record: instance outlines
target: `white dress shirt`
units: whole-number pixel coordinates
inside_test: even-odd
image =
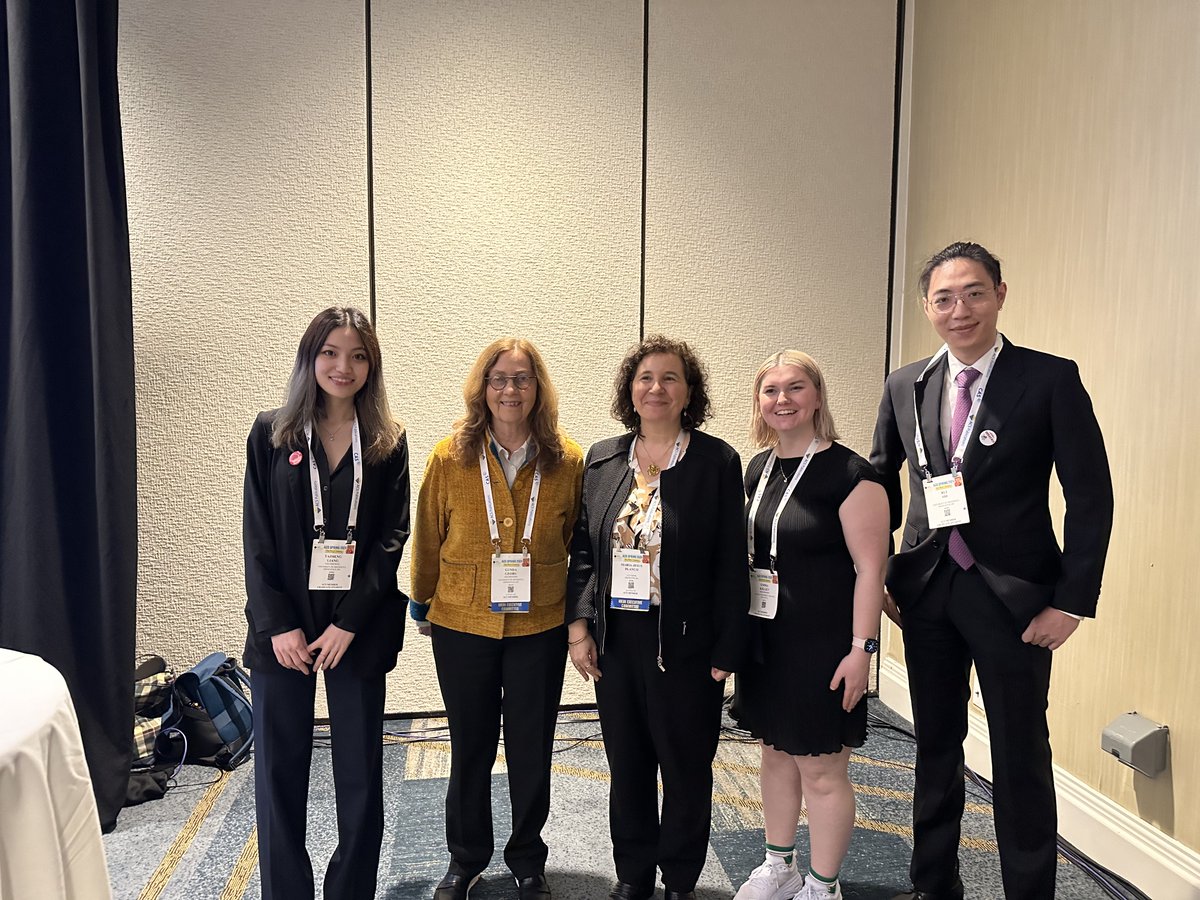
[[[489,430],[488,435],[490,449],[502,468],[510,490],[520,470],[535,454],[535,445],[531,435],[521,447],[511,453],[500,444]]]

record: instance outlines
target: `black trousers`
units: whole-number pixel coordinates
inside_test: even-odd
[[[314,896],[313,868],[305,845],[309,780],[312,751],[316,677],[291,670],[253,670],[251,676],[255,731],[254,773],[260,868],[263,900],[305,900]],[[332,765],[339,841],[324,877],[324,897],[328,900],[370,900],[374,899],[383,829],[382,777],[382,721],[385,693],[384,675],[359,678],[344,658],[338,667],[324,672],[332,737]]]
[[[683,892],[693,890],[705,862],[710,834],[713,779],[712,768],[720,732],[723,684],[712,680],[708,658],[666,659],[664,672],[657,667],[658,613],[607,610],[605,651],[599,662],[602,676],[596,683],[597,702],[611,777],[609,813],[616,871],[619,881],[641,888],[654,886],[656,867],[662,870],[663,882],[669,889]],[[660,820],[657,783],[661,771],[663,796]]]
[[[493,639],[432,625],[432,640],[435,666],[447,714],[451,739],[451,771],[446,801],[446,832],[452,872],[473,877],[487,866],[494,851],[491,803],[491,770],[496,758],[502,722],[514,830],[504,850],[505,863],[518,879],[543,873],[549,849],[541,836],[550,808],[550,772],[554,734],[563,682],[566,653],[566,630],[564,625],[533,635]]]
[[[984,699],[993,763],[994,817],[1006,898],[1041,900],[1054,896],[1056,868],[1056,806],[1046,714],[1052,651],[1022,642],[1020,626],[974,568],[965,572],[945,556],[920,601],[902,610],[903,633],[917,739],[913,853],[910,874],[915,889],[935,893],[951,890],[958,878],[958,849],[965,798],[963,741],[968,730],[969,669],[974,660]]]

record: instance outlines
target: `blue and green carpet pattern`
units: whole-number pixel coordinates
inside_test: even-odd
[[[255,900],[260,897],[251,761],[232,774],[188,765],[165,798],[122,811],[116,830],[104,838],[115,900]],[[443,720],[422,719],[385,722],[385,836],[380,865],[377,897],[387,900],[429,900],[447,865],[443,813],[450,749]],[[552,810],[544,836],[551,850],[546,874],[556,900],[604,900],[614,879],[607,816],[608,771],[594,711],[561,714],[554,766]],[[907,887],[907,867],[911,844],[913,742],[890,712],[872,701],[877,723],[850,765],[858,803],[855,833],[841,877],[846,900],[886,900]],[[710,852],[697,889],[698,900],[728,900],[762,857],[762,822],[757,745],[729,731],[722,741],[714,767],[713,825]],[[959,857],[968,898],[1002,898],[990,804],[970,783]],[[317,729],[310,796],[309,846],[315,872],[322,872],[336,841],[328,731]],[[498,850],[471,900],[516,900],[516,887]],[[1107,895],[1079,869],[1059,859],[1058,900],[1090,900]],[[510,831],[503,746],[493,771],[494,827],[499,849]],[[796,840],[801,864],[807,855],[807,826],[802,819]]]

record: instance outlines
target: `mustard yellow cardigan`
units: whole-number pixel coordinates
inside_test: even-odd
[[[494,638],[540,633],[563,623],[569,546],[580,506],[583,453],[578,444],[564,437],[565,457],[557,467],[543,472],[531,544],[531,601],[529,613],[496,613],[490,612],[491,542],[478,459],[464,465],[451,457],[449,436],[436,445],[428,460],[418,498],[411,558],[412,597],[418,602],[429,603],[428,621],[453,630]],[[519,552],[532,484],[534,465],[523,466],[510,489],[498,460],[489,452],[487,456],[503,552]]]

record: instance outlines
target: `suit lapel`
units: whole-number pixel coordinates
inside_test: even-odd
[[[1005,340],[1005,346],[997,358],[994,370],[988,383],[969,445],[964,453],[963,472],[968,478],[977,477],[986,469],[987,462],[993,455],[992,446],[1003,439],[1005,425],[1009,416],[1026,389],[1024,368],[1018,348]],[[995,432],[996,441],[992,444],[985,444],[979,439],[985,431]]]
[[[936,475],[949,472],[949,464],[945,449],[945,442],[940,429],[941,418],[940,413],[947,361],[944,354],[941,360],[919,381],[915,385],[915,392],[917,407],[919,411],[919,424],[931,472]]]

